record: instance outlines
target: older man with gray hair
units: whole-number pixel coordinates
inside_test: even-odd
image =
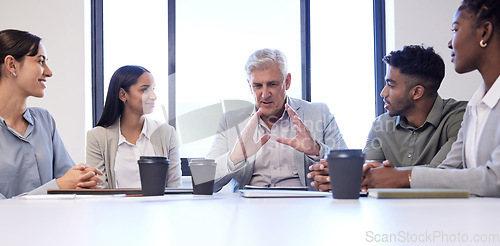
[[[285,94],[291,84],[291,74],[287,72],[287,64],[285,55],[281,51],[274,49],[262,49],[253,53],[249,58],[245,67],[248,85],[256,103],[251,107],[225,113],[221,119],[218,132],[207,157],[216,160],[217,164],[215,189],[219,190],[232,180],[234,191],[242,188],[246,185],[262,187],[309,187],[310,183],[306,176],[307,167],[321,158],[331,148],[347,148],[334,118],[325,104],[321,103],[312,103],[299,99],[289,97]]]

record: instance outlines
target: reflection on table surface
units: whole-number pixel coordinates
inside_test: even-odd
[[[0,201],[0,225],[2,233],[2,245],[316,245],[444,245],[500,245],[500,199],[490,198],[448,199],[385,199],[362,198],[358,200],[335,200],[330,197],[320,198],[243,198],[237,193],[219,193],[212,196],[180,195],[169,195],[162,197],[78,196],[68,199],[49,198],[45,199],[9,199]]]

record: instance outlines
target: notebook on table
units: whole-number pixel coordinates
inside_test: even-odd
[[[468,190],[452,189],[421,189],[399,188],[394,189],[392,188],[379,189],[368,189],[368,197],[379,198],[385,199],[386,198],[469,198],[470,194]]]
[[[89,195],[108,195],[123,194],[133,196],[135,195],[138,196],[142,195],[142,189],[137,189],[128,188],[126,189],[51,189],[47,190],[47,194],[66,194]],[[193,189],[188,188],[166,187],[165,190],[165,194],[193,194]]]

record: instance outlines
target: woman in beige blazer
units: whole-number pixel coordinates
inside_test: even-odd
[[[95,167],[104,173],[103,188],[140,188],[140,179],[137,161],[141,155],[157,155],[166,156],[170,161],[167,177],[167,187],[178,187],[181,175],[178,138],[173,127],[147,118],[145,115],[153,111],[156,98],[154,91],[155,83],[151,73],[143,67],[137,66],[123,66],[114,73],[110,82],[103,112],[97,126],[88,132],[87,137],[86,158],[87,164]]]

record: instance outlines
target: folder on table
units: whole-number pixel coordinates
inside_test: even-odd
[[[469,198],[470,194],[468,190],[454,189],[421,189],[399,188],[382,188],[378,189],[368,189],[368,197],[379,198]]]

